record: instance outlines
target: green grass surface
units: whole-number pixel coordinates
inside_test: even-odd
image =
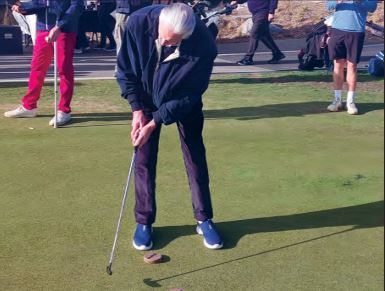
[[[119,97],[118,89],[114,81],[92,81],[78,83],[73,105],[74,123],[56,131],[47,125],[51,117],[52,91],[50,86],[45,87],[42,98],[39,119],[11,120],[0,117],[0,290],[159,290],[167,290],[178,287],[188,291],[205,290],[384,290],[384,231],[383,227],[384,147],[384,121],[383,82],[361,74],[359,105],[362,115],[352,117],[344,113],[326,113],[325,109],[330,100],[330,77],[321,71],[307,74],[296,73],[244,76],[215,76],[205,98],[205,114],[207,119],[204,133],[210,172],[215,219],[226,243],[225,250],[211,251],[205,249],[201,237],[195,234],[190,195],[175,126],[163,127],[158,168],[158,214],[155,229],[155,249],[169,258],[168,262],[154,266],[143,264],[142,253],[133,250],[131,244],[134,222],[132,210],[134,196],[131,188],[112,278],[105,273],[132,151],[129,138],[130,125],[127,105]],[[24,85],[4,85],[0,86],[0,108],[2,112],[14,108],[25,89]]]

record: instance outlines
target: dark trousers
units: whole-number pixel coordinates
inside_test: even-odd
[[[100,22],[101,37],[100,46],[105,48],[106,44],[106,40],[108,37],[110,45],[110,46],[115,47],[116,43],[114,39],[113,32],[115,25],[115,19],[109,14],[114,11],[116,7],[115,3],[102,3],[99,7],[98,12],[99,24]]]
[[[253,14],[253,25],[252,29],[250,33],[250,38],[248,51],[246,57],[252,59],[258,47],[260,40],[264,43],[267,48],[271,50],[274,56],[279,55],[281,52],[272,37],[270,31],[269,27],[270,23],[268,20],[268,14],[265,12],[261,13]]]
[[[86,20],[85,14],[82,14],[79,20],[77,35],[76,45],[76,49],[81,49],[85,48],[89,46],[89,41],[86,34],[86,24],[87,18]]]
[[[183,156],[192,194],[192,201],[195,220],[202,221],[213,218],[213,214],[209,184],[209,179],[205,148],[202,135],[204,121],[203,112],[199,109],[190,114],[185,120],[177,123]],[[159,126],[152,134],[149,140],[145,145],[138,149],[135,165],[135,179],[136,197],[135,214],[136,222],[141,224],[150,225],[155,222],[156,214],[156,201],[155,197],[156,179],[156,170],[159,141],[161,126]]]

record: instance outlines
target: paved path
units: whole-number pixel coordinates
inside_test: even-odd
[[[241,59],[247,47],[247,43],[241,43],[219,44],[219,55],[215,63],[214,74],[221,74],[258,73],[278,71],[297,70],[298,65],[297,54],[300,48],[304,46],[305,40],[301,39],[297,40],[279,40],[278,44],[288,57],[277,65],[269,65],[265,62],[272,57],[265,47],[261,46],[255,58],[256,62],[255,66],[244,67],[236,65],[236,61]],[[105,79],[113,79],[113,72],[116,59],[113,53],[109,53],[98,51],[93,51],[88,53],[75,56],[75,71],[76,80]],[[23,82],[28,81],[31,57],[31,52],[30,50],[21,56],[0,56],[0,83]],[[365,47],[362,61],[360,65],[362,69],[366,67],[369,59],[385,46],[383,43],[368,41]],[[47,76],[47,80],[52,80],[53,75],[52,66]]]

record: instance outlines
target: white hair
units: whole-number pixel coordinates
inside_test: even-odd
[[[183,39],[186,39],[191,36],[195,28],[196,24],[196,17],[191,7],[185,4],[181,3],[175,3],[164,8],[161,12],[159,20],[160,25],[167,24],[171,28],[172,28],[175,34],[182,35]]]

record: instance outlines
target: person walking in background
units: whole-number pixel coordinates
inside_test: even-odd
[[[114,31],[114,37],[116,44],[116,50],[118,55],[122,45],[122,41],[126,24],[131,14],[138,10],[147,6],[152,5],[153,1],[151,0],[116,0],[116,23]],[[114,76],[116,76],[117,70],[117,66],[115,66],[115,71]]]
[[[87,35],[86,26],[87,28],[87,22],[88,20],[84,10],[83,12],[79,19],[78,24],[77,38],[76,45],[75,53],[77,54],[81,54],[86,52],[86,51],[90,50],[90,41]],[[86,2],[85,4],[85,10],[86,8]]]
[[[29,35],[33,45],[35,45],[36,37],[37,33],[36,30],[37,20],[36,15],[32,14],[33,15],[23,15],[12,10],[12,14],[16,22],[17,22],[21,29],[24,35]],[[22,1],[17,1],[13,4],[20,5],[18,6],[23,5],[27,4],[27,5],[33,1],[29,0],[20,0]]]
[[[141,250],[150,250],[153,245],[152,225],[155,221],[156,215],[155,187],[156,183],[156,170],[159,141],[162,126],[176,123],[178,130],[192,194],[194,215],[197,222],[197,232],[203,236],[205,246],[210,249],[218,249],[224,246],[212,220],[213,215],[205,148],[202,135],[204,122],[202,96],[208,87],[217,53],[216,45],[209,31],[202,21],[197,20],[192,8],[185,4],[178,3],[170,6],[156,5],[144,8],[134,13],[127,23],[123,44],[118,57],[118,68],[117,79],[123,96],[130,103],[133,113],[131,136],[133,144],[137,149],[135,164],[136,205],[135,214],[137,225],[133,241],[134,248]]]
[[[100,38],[100,42],[96,49],[103,49],[107,51],[112,51],[116,50],[116,43],[114,39],[113,32],[115,25],[115,19],[110,14],[115,10],[116,6],[115,0],[99,0],[99,4],[97,12],[98,12],[98,17],[100,25],[100,31],[101,33]],[[109,45],[107,47],[107,37],[109,41]]]
[[[253,58],[259,44],[259,40],[263,42],[267,48],[271,50],[273,55],[272,59],[267,62],[270,64],[277,64],[278,62],[286,57],[281,51],[273,39],[271,35],[270,28],[270,24],[275,18],[275,11],[278,6],[278,0],[240,0],[236,1],[232,1],[231,4],[233,5],[247,3],[249,9],[252,14],[252,18],[253,24],[252,29],[250,33],[250,38],[248,50],[244,58],[237,63],[237,64],[246,66],[254,64]]]
[[[8,4],[10,3],[6,0],[0,0],[0,25],[9,25],[11,24],[10,17],[8,9]]]
[[[6,0],[0,0],[0,25],[1,25],[5,24],[4,19],[5,21],[5,15],[8,8],[7,9],[7,4]]]
[[[334,17],[330,34],[330,38],[328,43],[330,59],[334,60],[334,71],[333,75],[334,81],[334,101],[328,106],[327,110],[331,112],[336,112],[343,109],[342,93],[345,76],[344,74],[345,66],[347,64],[347,78],[348,90],[346,107],[348,114],[354,115],[358,115],[358,109],[355,103],[357,80],[358,75],[357,70],[357,65],[360,61],[365,38],[365,28],[368,12],[374,12],[377,8],[377,0],[356,0],[352,1],[344,0],[327,0],[326,5],[328,10],[335,10]]]
[[[61,126],[69,122],[71,118],[70,114],[71,110],[70,104],[73,96],[74,86],[74,72],[73,59],[76,42],[76,34],[78,27],[78,20],[84,9],[83,0],[34,0],[27,10],[23,5],[13,5],[12,10],[19,13],[24,14],[32,13],[37,14],[37,34],[36,45],[34,46],[28,90],[26,94],[22,99],[22,105],[16,109],[5,113],[5,117],[14,118],[33,117],[37,117],[37,105],[48,69],[52,61],[54,54],[53,42],[57,41],[58,65],[58,69],[60,80],[60,100],[58,107],[57,125]],[[55,122],[55,117],[49,123],[52,127]]]

